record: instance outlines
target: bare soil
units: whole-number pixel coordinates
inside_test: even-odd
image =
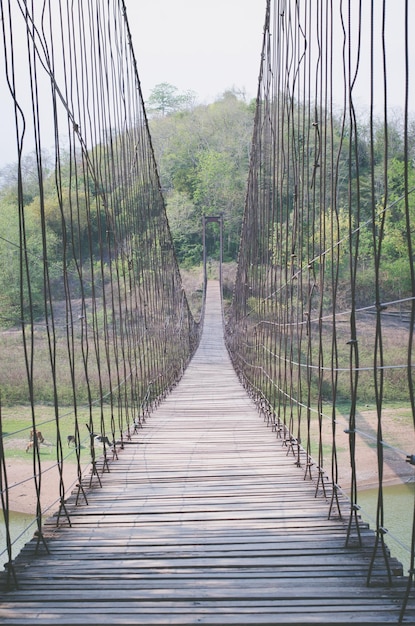
[[[382,440],[384,444],[381,450],[383,456],[382,473],[382,485],[391,485],[415,481],[415,467],[407,461],[407,457],[415,453],[415,436],[414,429],[408,415],[409,409],[405,410],[391,409],[383,409],[382,414]],[[379,486],[378,454],[376,440],[378,424],[376,411],[373,407],[359,413],[357,423],[356,451],[355,451],[357,474],[357,478],[359,489],[366,489]],[[339,483],[347,492],[350,486],[350,469],[349,435],[342,431],[337,435],[339,476]]]
[[[36,471],[31,460],[12,459],[7,464],[7,472],[9,491],[9,510],[11,511],[29,514],[36,514],[37,495],[36,486],[34,478]],[[49,516],[59,509],[59,493],[60,477],[56,461],[51,460],[49,461],[42,461],[42,472],[40,480],[40,499],[43,512]],[[64,466],[63,477],[65,490],[68,495],[76,485],[77,479],[76,464],[68,463]]]
[[[384,440],[394,447],[383,447],[384,460],[382,481],[384,485],[390,485],[415,481],[415,467],[406,461],[406,455],[415,454],[415,439],[414,430],[406,416],[402,416],[401,411],[391,409],[384,412],[382,424]],[[357,475],[359,490],[377,487],[379,483],[378,460],[376,445],[377,415],[372,407],[359,414],[359,428],[373,438],[356,435],[356,457]],[[34,468],[31,460],[12,459],[7,463],[8,484],[11,488],[9,492],[9,510],[30,514],[36,510],[36,490],[33,478]],[[42,462],[41,491],[41,502],[43,510],[48,509],[50,516],[59,509],[59,484],[60,478],[56,462],[52,460]],[[337,437],[338,469],[339,467],[338,484],[347,492],[350,486],[349,437],[340,428]],[[67,497],[77,484],[76,465],[68,462],[64,467],[63,479]],[[326,467],[325,471],[330,476],[330,467]],[[326,466],[331,460],[325,460]]]

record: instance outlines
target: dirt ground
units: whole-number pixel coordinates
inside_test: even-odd
[[[382,417],[383,463],[383,473],[382,482],[384,486],[415,481],[415,467],[407,461],[407,457],[415,453],[415,432],[410,419],[400,411],[396,409],[384,409]],[[366,489],[378,486],[379,482],[378,460],[376,439],[377,433],[377,414],[375,408],[368,408],[357,415],[356,426],[358,433],[356,439],[356,461],[358,489]],[[337,437],[338,452],[339,482],[340,486],[348,491],[350,484],[349,435],[339,429]]]
[[[383,440],[394,447],[384,447],[383,484],[390,485],[415,481],[415,466],[409,464],[406,459],[407,455],[415,454],[415,434],[409,420],[403,417],[395,410],[391,410],[389,416],[387,410],[383,419]],[[357,429],[368,434],[370,438],[358,435],[356,441],[356,463],[359,490],[378,486],[378,474],[376,444],[377,419],[375,410],[369,408],[359,414]],[[12,459],[7,465],[8,486],[13,487],[9,493],[9,510],[23,513],[32,514],[36,506],[36,493],[33,478],[33,465],[31,460]],[[59,509],[59,475],[56,464],[52,461],[42,461],[41,494],[42,509],[50,516]],[[338,483],[347,493],[350,485],[349,438],[339,426],[337,437],[338,463],[339,472]],[[66,497],[76,488],[77,477],[75,464],[66,463],[63,476]],[[325,461],[325,472],[330,475],[331,461],[329,457]]]
[[[33,463],[29,460],[13,459],[7,463],[7,472],[9,491],[9,510],[11,511],[29,514],[34,514],[36,511],[36,503],[37,501],[35,483],[33,479]],[[56,462],[50,461],[42,461],[42,471],[40,487],[42,509],[48,516],[59,510],[59,490],[60,478]],[[77,477],[76,466],[73,464],[65,464],[64,469],[63,477],[65,488],[66,498],[75,487],[77,483]]]

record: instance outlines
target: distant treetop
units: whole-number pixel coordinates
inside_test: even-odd
[[[146,104],[147,111],[162,116],[179,111],[191,109],[195,105],[196,97],[196,93],[190,90],[182,93],[179,92],[177,87],[168,83],[164,82],[154,87]]]

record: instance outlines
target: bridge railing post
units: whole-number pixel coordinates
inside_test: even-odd
[[[207,278],[207,258],[206,235],[206,224],[211,222],[215,222],[219,224],[220,247],[219,270],[219,282],[222,289],[222,276],[223,254],[223,213],[218,216],[209,216],[203,215],[202,219],[203,231],[203,261],[204,283],[206,286]]]

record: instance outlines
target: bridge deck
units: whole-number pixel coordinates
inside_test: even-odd
[[[56,528],[51,517],[46,530],[51,554],[33,555],[34,542],[29,542],[15,563],[21,589],[1,594],[0,622],[10,624],[154,624],[397,623],[406,579],[398,577],[390,590],[382,577],[380,586],[365,587],[373,534],[362,526],[364,549],[345,548],[345,520],[327,520],[327,499],[315,496],[315,485],[304,478],[304,470],[297,468],[287,450],[263,421],[233,372],[222,337],[219,288],[213,281],[209,287],[205,326],[201,345],[179,385],[160,406],[105,473],[101,485],[88,492],[88,503],[75,506],[73,495],[68,504],[73,527]],[[413,603],[404,620],[413,624]]]

